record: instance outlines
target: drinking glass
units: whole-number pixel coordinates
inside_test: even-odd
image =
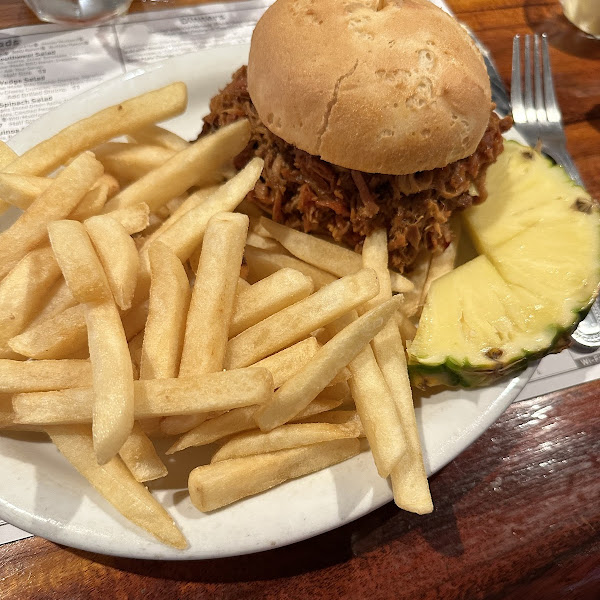
[[[578,28],[584,32],[596,38],[600,38],[600,0],[560,0],[566,18]]]
[[[125,13],[133,0],[23,0],[36,15],[41,20],[54,23],[71,24],[89,24],[105,21]]]

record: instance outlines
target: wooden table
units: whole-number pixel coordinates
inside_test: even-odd
[[[228,559],[177,563],[119,559],[68,549],[35,537],[0,547],[0,597],[4,600],[109,598],[117,600],[133,599],[252,598],[277,599],[317,598],[338,599],[498,599],[591,600],[600,597],[600,479],[598,470],[600,453],[600,382],[594,382],[513,405],[476,443],[430,480],[436,512],[424,518],[400,512],[392,503],[351,524],[302,543],[256,555]],[[592,195],[600,196],[600,43],[585,38],[563,18],[557,0],[448,0],[458,17],[470,26],[491,51],[508,86],[510,75],[511,39],[515,33],[548,32],[558,96],[564,114],[570,150]],[[0,6],[0,28],[37,22],[19,0],[3,0]],[[157,2],[135,0],[131,10],[147,10],[196,3],[192,0]]]

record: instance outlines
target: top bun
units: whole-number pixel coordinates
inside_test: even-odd
[[[277,0],[260,19],[253,34],[248,67],[248,89],[261,120],[275,134],[294,146],[335,165],[371,173],[404,174],[441,167],[472,154],[486,130],[492,105],[489,78],[481,55],[469,36],[456,20],[426,0]]]

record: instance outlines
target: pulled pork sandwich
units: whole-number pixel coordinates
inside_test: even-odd
[[[488,75],[480,53],[464,29],[455,20],[427,0],[278,0],[264,14],[253,33],[248,66],[238,70],[231,81],[210,103],[210,113],[204,120],[203,134],[242,118],[249,118],[253,135],[246,149],[235,160],[235,167],[241,169],[252,156],[259,156],[265,160],[264,172],[249,198],[276,221],[304,231],[325,234],[360,251],[365,236],[378,226],[388,229],[390,266],[400,272],[408,272],[421,251],[441,252],[452,239],[448,221],[454,212],[485,200],[485,171],[503,150],[502,132],[509,128],[511,120],[500,120],[493,110]]]

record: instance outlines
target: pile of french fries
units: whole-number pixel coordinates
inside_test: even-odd
[[[0,144],[0,208],[17,207],[24,212],[0,236],[0,428],[46,432],[65,458],[123,515],[165,543],[180,549],[188,545],[177,525],[142,483],[165,476],[168,472],[152,441],[155,436],[173,436],[168,455],[190,447],[217,443],[210,464],[199,465],[188,475],[191,500],[200,511],[211,511],[289,480],[349,459],[361,451],[361,438],[367,438],[379,475],[390,478],[397,506],[422,514],[433,510],[419,442],[403,344],[414,335],[413,317],[422,303],[430,263],[419,270],[419,286],[388,269],[387,232],[376,231],[365,240],[363,255],[270,221],[243,200],[261,175],[262,161],[256,157],[239,173],[231,174],[230,162],[249,142],[249,124],[241,120],[191,144],[155,124],[184,111],[188,96],[184,84],[176,83],[105,109],[70,126],[19,156]]]

